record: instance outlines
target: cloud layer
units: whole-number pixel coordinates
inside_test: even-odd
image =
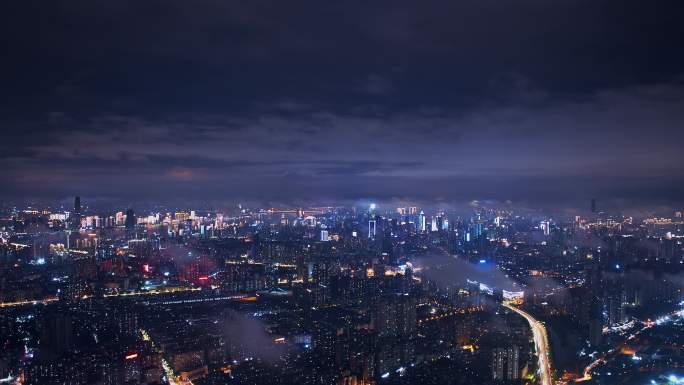
[[[2,90],[0,156],[6,186],[0,198],[82,195],[151,199],[264,200],[394,198],[449,200],[481,199],[577,202],[593,197],[617,201],[681,202],[684,108],[683,60],[678,37],[684,35],[676,15],[682,3],[666,1],[644,7],[638,1],[602,2],[571,0],[548,3],[535,0],[463,2],[457,4],[393,2],[391,6],[350,2],[343,4],[203,1],[195,2],[80,2],[44,4],[30,1],[6,7],[9,22],[1,27],[13,54],[0,65],[8,77]]]

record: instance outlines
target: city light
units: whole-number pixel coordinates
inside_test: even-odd
[[[148,216],[137,233],[102,224],[97,233],[86,227],[77,238],[72,232],[70,254],[53,244],[43,262],[33,254],[33,242],[20,240],[25,249],[0,240],[0,250],[7,255],[20,251],[27,257],[1,266],[7,281],[0,308],[7,309],[10,337],[21,349],[11,367],[11,378],[44,378],[49,371],[40,361],[50,346],[40,341],[54,341],[81,352],[72,365],[91,365],[144,380],[145,375],[160,376],[156,381],[179,385],[256,378],[267,364],[274,373],[285,376],[315,373],[321,361],[331,366],[331,384],[342,378],[348,384],[368,384],[389,381],[395,376],[409,382],[445,375],[445,368],[485,385],[502,380],[536,382],[543,385],[579,383],[595,379],[620,379],[624,374],[638,376],[660,359],[674,359],[665,346],[675,346],[668,328],[681,326],[684,312],[673,277],[643,274],[633,279],[631,271],[647,271],[650,261],[635,265],[616,264],[603,257],[606,248],[570,246],[552,235],[568,223],[554,217],[549,235],[541,241],[537,222],[525,219],[516,224],[518,235],[505,230],[516,221],[514,214],[480,212],[465,220],[453,215],[446,230],[443,225],[449,214],[409,208],[374,216],[374,233],[354,238],[356,229],[365,231],[369,212],[342,207],[323,210],[304,208],[238,212],[235,222],[209,236],[219,214],[191,210]],[[585,366],[581,373],[562,362],[552,362],[551,349],[564,349],[563,344],[549,339],[546,323],[553,324],[559,318],[568,332],[587,337],[567,353]],[[657,384],[679,384],[678,374],[651,372]],[[642,242],[676,242],[676,231],[669,235],[644,237]],[[516,318],[525,319],[529,328],[501,332],[499,324],[517,325]],[[622,231],[636,232],[622,221],[620,227],[609,227],[619,241],[624,242]],[[660,314],[646,304],[655,295],[668,310]],[[353,357],[359,368],[353,370],[339,357]],[[430,218],[430,231],[421,229],[420,216]],[[121,348],[136,349],[123,354],[107,344]],[[595,231],[576,228],[585,237]],[[643,321],[631,314],[651,314]],[[463,235],[470,232],[475,236],[468,243]],[[477,366],[470,365],[473,359],[486,360]],[[59,378],[69,375],[62,372],[49,375]],[[99,356],[98,351],[111,351],[109,356]],[[119,353],[124,359],[107,360]],[[13,237],[29,237],[17,232]]]

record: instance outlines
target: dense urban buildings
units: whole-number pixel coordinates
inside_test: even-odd
[[[407,384],[422,382],[484,384],[563,383],[612,384],[611,378],[657,379],[681,375],[684,314],[681,274],[684,269],[684,224],[680,210],[667,217],[638,218],[593,211],[594,200],[583,215],[551,216],[534,211],[474,203],[463,213],[447,207],[412,208],[378,205],[336,207],[255,208],[236,205],[222,210],[195,208],[159,210],[122,208],[103,211],[90,209],[88,202],[76,197],[74,206],[4,207],[0,224],[0,267],[2,271],[0,314],[4,349],[0,358],[3,382],[25,384]]]

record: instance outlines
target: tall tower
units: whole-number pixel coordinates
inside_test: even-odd
[[[76,196],[74,200],[74,212],[76,215],[80,215],[81,213],[81,207],[80,196]]]
[[[519,349],[516,345],[505,348],[502,347],[496,348],[492,351],[492,378],[495,380],[509,380],[507,381],[517,380],[520,378],[519,357]]]
[[[375,238],[376,234],[376,220],[372,219],[370,219],[368,225],[368,238]]]
[[[548,220],[541,221],[540,226],[540,227],[546,237],[550,235],[550,222],[549,220]]]
[[[427,231],[426,230],[426,220],[424,212],[421,210],[418,216],[417,230],[421,232]]]
[[[74,211],[72,215],[70,216],[69,221],[70,226],[75,229],[79,229],[81,226],[81,207],[80,196],[76,196],[74,199]]]
[[[136,218],[133,209],[129,208],[126,212],[125,227],[128,230],[134,230],[136,223]]]

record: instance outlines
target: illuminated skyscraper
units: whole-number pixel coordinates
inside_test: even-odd
[[[519,356],[519,348],[516,346],[511,346],[507,348],[497,348],[492,351],[492,376],[493,380],[506,380],[510,381],[520,379]]]
[[[416,226],[417,226],[417,230],[422,232],[426,231],[426,218],[424,212],[421,210],[418,216],[418,220]]]
[[[472,228],[473,238],[477,238],[483,235],[484,227],[484,223],[482,220],[478,219],[472,224]]]
[[[545,220],[540,223],[540,227],[546,237],[550,235],[550,222],[547,220]]]
[[[115,224],[118,226],[120,226],[124,224],[124,213],[122,212],[117,212],[115,215]]]
[[[375,238],[376,234],[376,221],[374,220],[369,220],[368,229],[368,238]]]

